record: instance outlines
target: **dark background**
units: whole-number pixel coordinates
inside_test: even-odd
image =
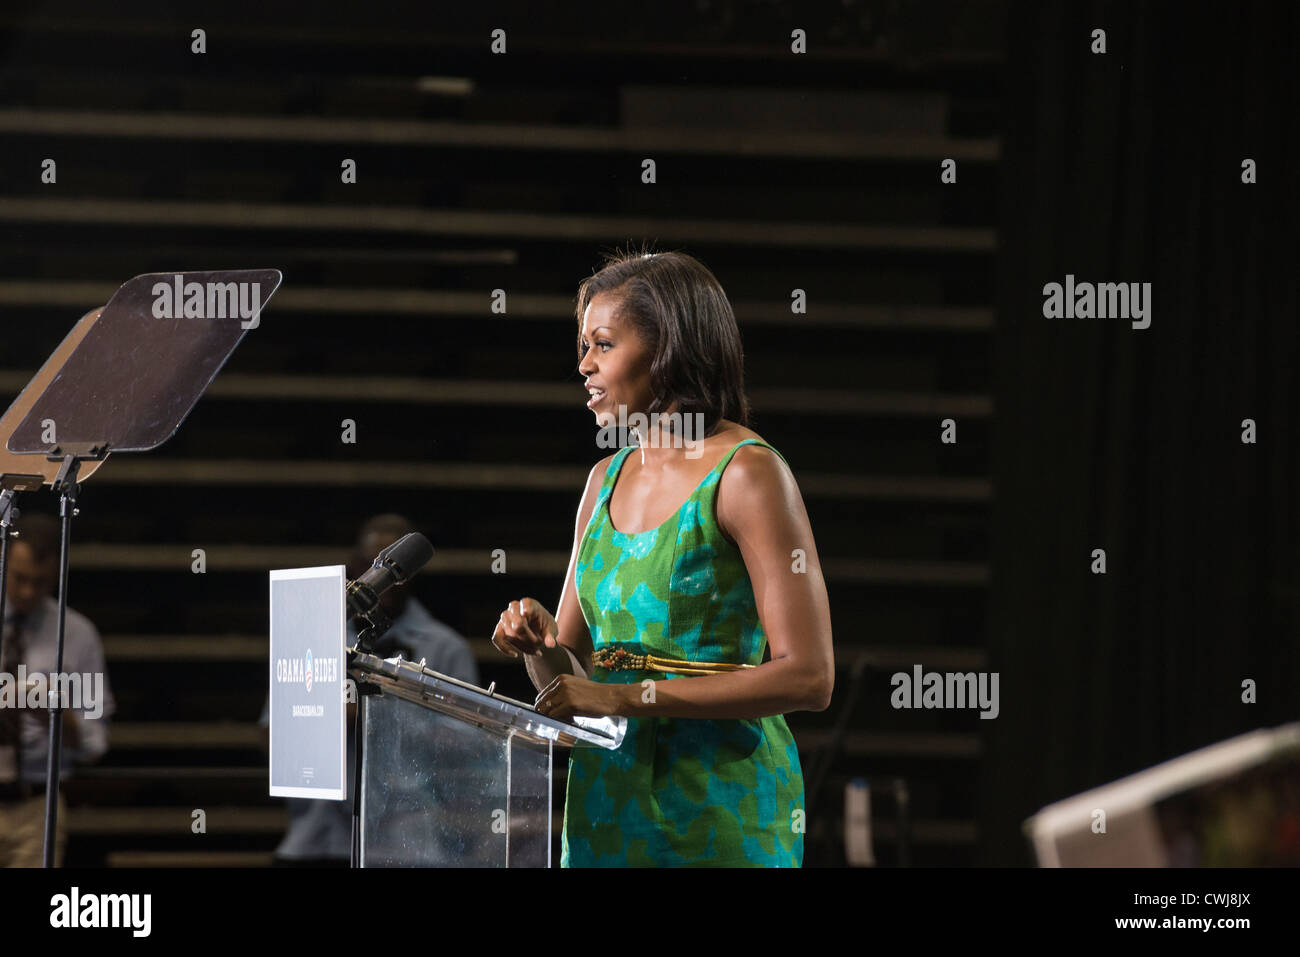
[[[1027,4],[1013,9],[1010,28],[1007,84],[1001,200],[992,534],[991,661],[1016,699],[989,736],[982,804],[986,860],[1011,863],[1021,858],[1010,831],[1024,807],[1076,792],[1234,734],[1295,719],[1298,667],[1297,391],[1292,378],[1298,357],[1296,264],[1297,132],[1296,9],[1284,4],[1233,7]],[[1153,325],[1139,332],[1120,320],[1043,320],[1041,284],[1066,275],[1152,282]],[[1104,58],[1061,42],[1111,22]],[[1274,172],[1251,186],[1241,183],[1242,160]],[[1107,575],[1089,575],[1090,552],[1106,548]],[[1258,704],[1241,704],[1243,680],[1257,682]],[[1257,423],[1257,444],[1242,444],[1243,418]]]
[[[602,455],[575,369],[573,295],[605,250],[646,241],[701,258],[730,294],[742,331],[755,428],[790,460],[805,498],[828,581],[839,675],[829,711],[789,715],[807,773],[826,758],[833,722],[853,703],[822,788],[810,795],[809,865],[839,865],[843,785],[859,775],[874,784],[876,851],[882,865],[1030,864],[1020,822],[1045,804],[1240,732],[1295,719],[1297,707],[1296,316],[1296,15],[1290,6],[855,2],[478,5],[224,4],[179,15],[174,4],[27,3],[0,11],[0,397],[14,397],[79,316],[144,271],[262,267],[282,269],[283,288],[176,437],[152,454],[112,458],[85,487],[74,533],[72,603],[101,627],[119,707],[110,755],[69,784],[72,864],[265,864],[285,825],[282,807],[269,799],[256,722],[265,690],[266,569],[341,562],[357,525],[378,511],[406,513],[439,549],[415,594],[475,645],[484,679],[517,698],[532,687],[485,640],[506,602],[530,594],[555,608],[584,477]],[[926,670],[1000,672],[1000,715],[892,709],[890,674]],[[1044,319],[1042,286],[1070,273],[1083,282],[1152,282],[1153,321],[1144,331],[1120,319]],[[913,844],[900,859],[893,782],[906,784]],[[190,808],[208,808],[209,834],[189,834]],[[507,30],[507,55],[489,54],[490,31]],[[793,28],[808,31],[808,54],[788,52]],[[357,185],[339,182],[342,158],[358,161]],[[207,30],[207,54],[189,53],[192,28]],[[939,183],[942,159],[958,161],[958,183]],[[509,294],[507,316],[489,312],[491,290]],[[44,158],[58,160],[58,184],[39,182]],[[808,314],[790,314],[791,290],[807,291]],[[207,549],[208,574],[190,574],[195,547]],[[1258,704],[1241,704],[1242,680],[1258,681]],[[657,160],[658,183],[640,183],[644,157]],[[1091,574],[1092,549],[1106,549],[1107,574]],[[339,442],[343,419],[357,421],[357,444]],[[1241,443],[1242,418],[1256,420],[1258,443]],[[489,572],[496,548],[507,551],[508,575]],[[1244,157],[1257,161],[1258,183],[1240,182]],[[1096,27],[1107,30],[1107,53],[1089,52]],[[959,441],[938,441],[949,417]],[[52,512],[48,494],[23,503]]]

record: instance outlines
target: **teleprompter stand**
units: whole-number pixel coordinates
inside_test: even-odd
[[[64,647],[71,518],[78,514],[79,477],[83,481],[112,453],[150,451],[172,437],[247,332],[259,324],[261,310],[278,288],[283,276],[277,269],[143,274],[124,283],[102,309],[85,315],[0,421],[9,455],[0,459],[0,533],[7,541],[16,491],[48,482],[60,497],[61,538],[55,675],[51,675],[50,730],[47,764],[43,865],[53,867],[62,748],[63,702],[60,693]],[[10,469],[16,455],[43,455],[49,465]],[[4,582],[7,547],[0,547],[0,582]],[[3,592],[0,588],[0,621],[3,615]]]
[[[6,596],[8,549],[13,525],[20,516],[16,498],[19,492],[39,490],[44,484],[53,483],[61,467],[59,463],[43,462],[12,454],[0,444],[0,621],[3,621]],[[0,442],[6,442],[74,350],[101,316],[103,306],[84,314],[0,419]],[[81,478],[88,477],[100,465],[97,461],[89,464]],[[0,628],[0,657],[3,657],[3,630]]]

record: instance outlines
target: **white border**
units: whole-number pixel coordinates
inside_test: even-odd
[[[273,584],[278,581],[314,579],[338,579],[339,614],[342,627],[339,636],[338,654],[341,664],[340,690],[342,699],[339,711],[341,784],[337,789],[291,786],[274,786],[274,748],[269,745],[273,739],[274,711],[273,704],[268,710],[268,733],[271,737],[268,743],[268,794],[274,797],[288,797],[324,800],[342,800],[347,798],[346,785],[348,775],[347,760],[347,717],[346,696],[347,682],[346,659],[346,565],[335,565],[305,568],[270,570],[268,586],[268,698],[272,698],[274,683],[274,661],[269,637],[270,625],[273,615]]]

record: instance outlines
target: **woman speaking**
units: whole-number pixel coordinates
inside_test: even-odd
[[[491,641],[501,652],[524,659],[541,713],[566,720],[576,716],[627,716],[627,733],[619,749],[577,748],[570,753],[560,866],[802,866],[805,791],[798,752],[783,713],[827,708],[834,678],[829,601],[810,525],[797,483],[781,455],[748,427],[741,340],[730,302],[712,272],[687,254],[618,253],[579,286],[577,306],[579,370],[598,424],[608,430],[631,420],[627,446],[597,463],[590,473],[577,517],[570,561],[556,617],[532,597],[513,601],[501,615]]]

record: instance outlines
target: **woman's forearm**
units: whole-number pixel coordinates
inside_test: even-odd
[[[828,705],[828,691],[820,675],[788,658],[776,658],[751,669],[712,675],[675,678],[649,679],[621,687],[618,714],[630,716],[680,717],[720,719],[751,719],[803,710],[823,711]]]

